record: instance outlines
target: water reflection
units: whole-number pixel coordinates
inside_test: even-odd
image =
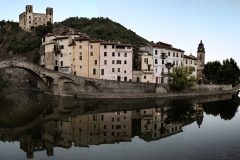
[[[12,92],[7,99],[1,100],[0,114],[0,140],[4,142],[9,141],[20,141],[20,147],[27,155],[29,159],[34,157],[34,152],[42,151],[46,151],[46,155],[50,156],[54,156],[54,147],[61,147],[65,148],[78,147],[88,147],[91,145],[112,144],[122,142],[131,141],[133,137],[138,136],[143,140],[148,142],[157,140],[174,135],[183,131],[183,127],[196,121],[199,129],[203,122],[204,116],[203,112],[214,115],[220,114],[221,118],[228,120],[234,117],[239,104],[239,100],[238,96],[229,95],[209,97],[202,97],[195,99],[159,99],[155,100],[151,99],[119,100],[77,100],[72,98],[68,98],[45,96],[41,94],[23,91],[25,92],[20,93]]]

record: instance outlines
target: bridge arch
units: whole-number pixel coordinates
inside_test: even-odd
[[[33,77],[37,79],[42,88],[46,94],[53,94],[53,90],[50,84],[53,80],[54,79],[48,76],[42,77],[41,76],[41,70],[43,69],[45,69],[38,66],[27,62],[17,61],[0,61],[0,69],[5,68],[20,68],[25,70],[30,73]]]

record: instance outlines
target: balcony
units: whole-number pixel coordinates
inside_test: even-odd
[[[168,76],[168,72],[161,72],[161,76]]]
[[[168,56],[167,57],[166,53],[161,53],[160,58],[162,59],[166,59]]]
[[[142,70],[142,72],[148,74],[152,74],[153,73],[153,69],[148,70],[146,69],[144,70]]]
[[[53,48],[53,51],[56,53],[60,53],[61,52],[61,48],[55,47],[57,48]]]

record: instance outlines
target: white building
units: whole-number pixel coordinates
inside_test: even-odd
[[[123,44],[115,42],[101,42],[100,45],[100,69],[101,73],[100,75],[100,79],[114,80],[121,81],[132,81],[132,59],[133,49],[132,45],[128,44]]]
[[[172,72],[172,68],[175,66],[181,66],[183,65],[184,51],[180,49],[175,48],[170,44],[159,42],[155,43],[151,42],[152,43],[149,43],[145,46],[140,47],[141,50],[149,51],[148,52],[153,55],[153,69],[154,73],[152,79],[152,83],[168,83],[168,74]]]

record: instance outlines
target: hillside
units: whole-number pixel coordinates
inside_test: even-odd
[[[7,59],[7,58],[20,57],[30,61],[37,62],[39,58],[39,52],[41,44],[41,40],[45,33],[51,32],[52,28],[53,28],[51,24],[48,24],[48,26],[39,26],[34,28],[33,26],[32,31],[31,33],[30,33],[23,30],[19,27],[19,23],[10,21],[6,21],[2,20],[1,22],[0,20],[0,60]]]
[[[141,37],[134,32],[129,29],[126,28],[120,24],[113,21],[108,18],[105,18],[101,17],[88,19],[88,18],[71,17],[61,22],[54,23],[55,28],[60,26],[60,25],[69,27],[74,28],[89,35],[93,38],[101,39],[104,40],[119,41],[122,43],[129,43],[137,47],[143,44],[147,44],[147,40]]]

